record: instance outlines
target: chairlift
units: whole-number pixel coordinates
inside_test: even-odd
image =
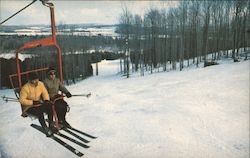
[[[19,94],[22,87],[22,86],[28,81],[24,80],[28,74],[32,72],[36,72],[40,73],[45,72],[48,70],[48,67],[38,68],[32,70],[28,70],[21,72],[21,70],[19,58],[19,54],[23,51],[27,49],[42,47],[46,47],[51,46],[56,48],[57,52],[57,58],[59,70],[60,81],[63,82],[62,63],[62,59],[61,50],[56,40],[56,29],[55,24],[54,7],[53,3],[49,2],[47,1],[49,0],[40,0],[44,6],[48,7],[50,10],[51,21],[51,25],[52,35],[49,37],[25,43],[19,48],[15,51],[16,57],[16,64],[17,72],[18,73],[9,75],[10,82],[15,94],[17,99],[19,99]],[[27,115],[23,115],[23,112],[24,108],[21,104],[22,113],[22,117],[27,117]],[[16,79],[16,82],[14,82],[14,79]]]

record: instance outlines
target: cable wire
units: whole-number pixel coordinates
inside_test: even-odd
[[[16,15],[31,5],[38,0],[33,0],[32,2],[17,12],[11,16],[0,23],[0,25],[1,25]]]

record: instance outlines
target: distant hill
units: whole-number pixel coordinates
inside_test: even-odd
[[[100,35],[107,36],[115,36],[119,35],[115,33],[116,27],[119,25],[115,25],[97,24],[92,23],[88,24],[60,24],[56,26],[57,30],[58,33],[63,35],[66,34],[70,33],[74,35],[91,36],[96,36]],[[50,25],[2,25],[0,28],[0,35],[47,35],[51,34],[51,30]]]

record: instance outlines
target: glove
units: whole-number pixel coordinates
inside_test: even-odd
[[[67,99],[68,98],[72,97],[71,93],[69,92],[67,93],[66,94]]]
[[[44,103],[49,104],[50,104],[50,101],[49,100],[45,100]]]
[[[63,96],[59,94],[56,95],[54,95],[51,99],[52,101],[58,98],[61,98]]]
[[[33,105],[38,105],[43,103],[40,101],[33,101]]]

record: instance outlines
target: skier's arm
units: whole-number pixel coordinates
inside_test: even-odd
[[[50,98],[47,90],[44,84],[41,82],[41,88],[43,100],[50,100]]]
[[[67,98],[70,98],[72,96],[70,92],[69,92],[61,82],[59,82],[59,90],[66,94]]]
[[[22,88],[20,93],[20,97],[19,100],[22,105],[27,106],[32,106],[33,105],[33,101],[29,99],[27,99],[28,97],[28,93],[26,89],[24,88]]]
[[[67,94],[65,93],[69,93],[69,92],[64,85],[60,82],[59,83],[59,90],[64,93]]]

